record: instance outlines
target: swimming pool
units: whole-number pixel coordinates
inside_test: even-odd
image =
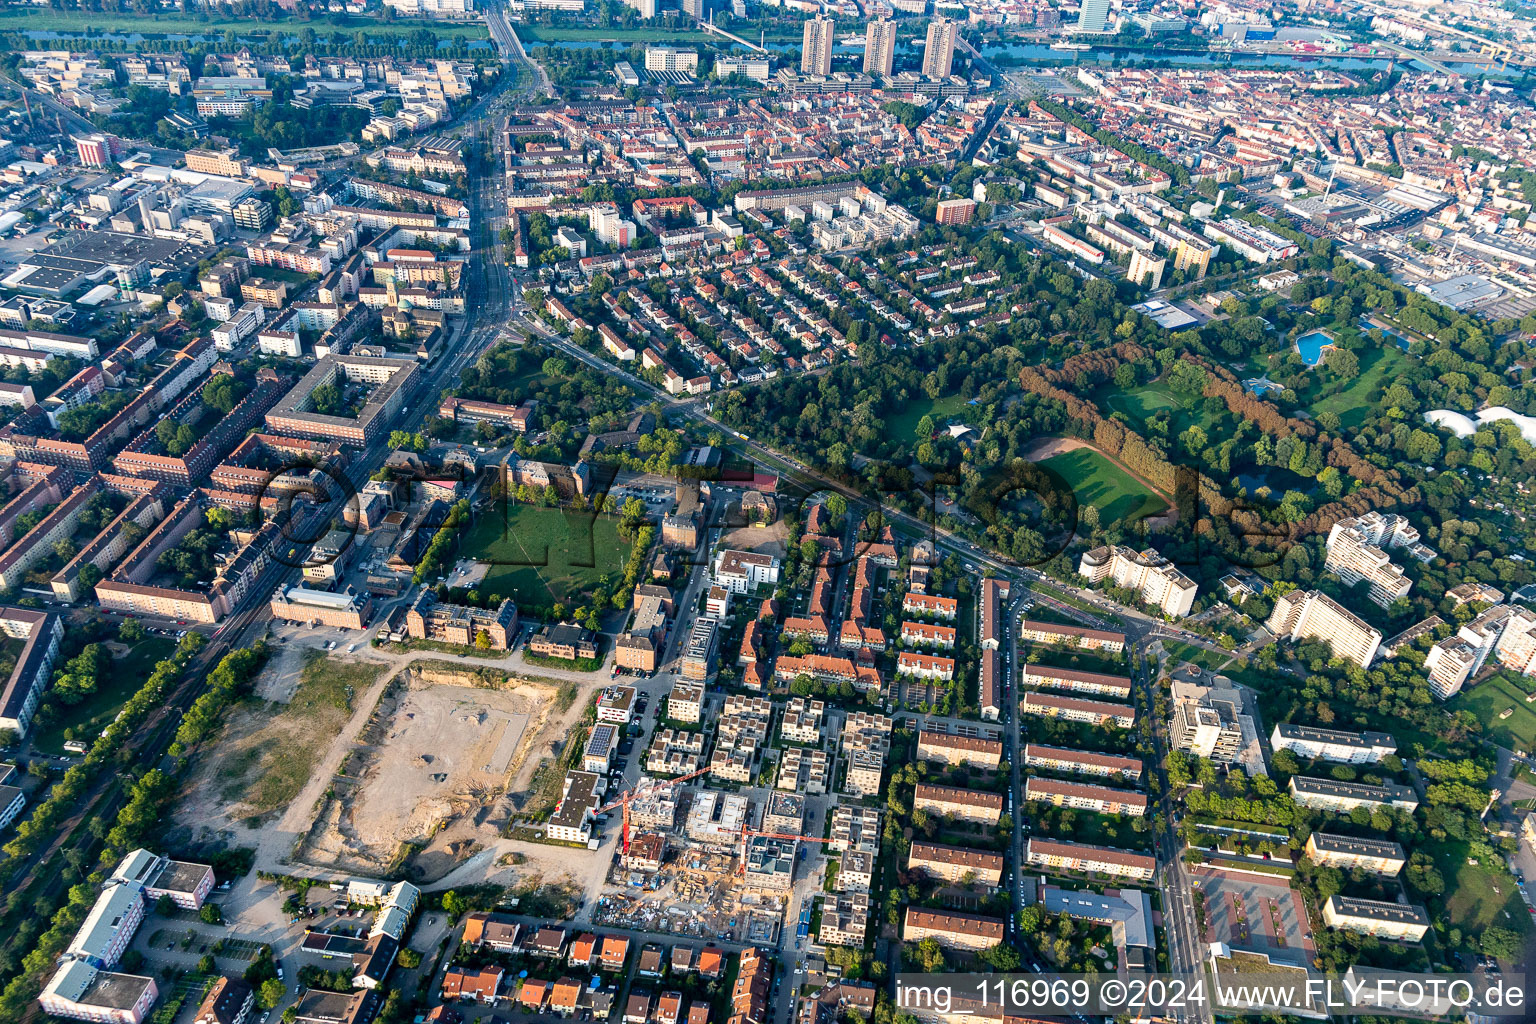
[[[1298,352],[1306,364],[1310,367],[1315,367],[1321,363],[1325,356],[1325,352],[1334,348],[1334,336],[1324,331],[1313,331],[1297,338],[1295,343]]]

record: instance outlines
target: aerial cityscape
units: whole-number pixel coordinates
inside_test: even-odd
[[[0,1024],[513,1024],[543,1015],[613,1024],[1045,1024],[1536,1019],[1517,996],[1536,943],[1536,566],[1536,4],[1412,0],[9,0],[0,19]],[[1382,979],[1464,982],[1423,1006]]]

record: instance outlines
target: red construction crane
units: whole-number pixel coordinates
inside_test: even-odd
[[[599,809],[595,814],[600,815],[617,808],[622,808],[623,819],[622,830],[622,854],[626,857],[630,843],[629,803],[640,796],[669,788],[709,772],[709,765],[692,772],[670,779],[653,781],[643,787],[638,786],[626,793],[617,800]]]

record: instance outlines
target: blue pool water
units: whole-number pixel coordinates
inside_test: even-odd
[[[1333,347],[1334,337],[1323,331],[1312,331],[1296,339],[1296,347],[1304,362],[1310,367],[1314,367],[1320,364],[1324,356],[1325,350]]]

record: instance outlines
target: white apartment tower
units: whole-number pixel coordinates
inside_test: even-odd
[[[1109,23],[1110,0],[1083,0],[1080,10],[1080,14],[1075,31],[1081,33],[1101,33],[1107,31]]]
[[[1365,581],[1370,582],[1369,599],[1381,607],[1387,607],[1395,600],[1408,594],[1412,585],[1399,566],[1392,562],[1384,549],[1415,545],[1419,540],[1419,534],[1403,516],[1382,514],[1374,511],[1360,517],[1344,519],[1334,524],[1328,536],[1325,569],[1336,574],[1346,583],[1352,585]]]
[[[1116,586],[1139,591],[1142,602],[1157,608],[1170,617],[1181,617],[1190,613],[1198,586],[1152,548],[1138,553],[1127,547],[1113,545],[1092,549],[1081,557],[1078,573],[1096,583],[1111,578]]]
[[[959,24],[942,17],[937,17],[930,24],[927,31],[922,70],[924,76],[935,79],[944,79],[949,77],[952,69],[955,46],[958,38]]]
[[[832,52],[835,39],[835,21],[822,15],[805,22],[804,27],[800,69],[803,74],[825,76],[831,73]]]
[[[873,76],[889,77],[893,70],[896,35],[895,23],[891,19],[881,18],[869,22],[866,29],[866,46],[862,69],[865,74]]]
[[[1367,668],[1374,658],[1382,640],[1382,634],[1327,595],[1317,590],[1288,592],[1278,599],[1265,627],[1275,636],[1297,640],[1326,640],[1331,641],[1335,655]]]

